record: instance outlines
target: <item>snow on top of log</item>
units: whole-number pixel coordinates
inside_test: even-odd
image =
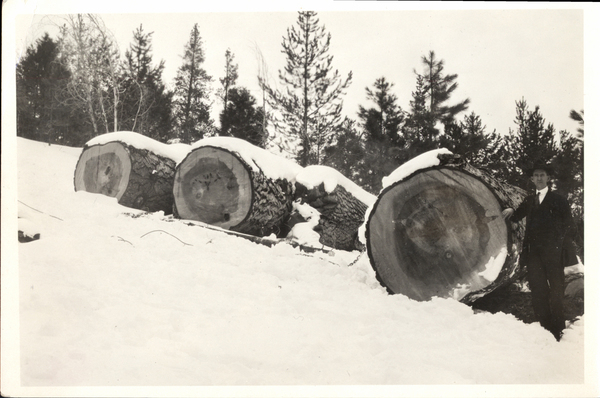
[[[338,171],[328,166],[316,165],[312,165],[304,168],[296,177],[296,181],[303,185],[309,190],[323,183],[327,193],[331,193],[338,184],[344,188],[357,199],[369,206],[375,202],[376,197],[361,188],[356,184],[347,178]]]
[[[178,143],[174,144],[165,144],[143,135],[139,133],[128,131],[122,131],[99,135],[93,138],[84,145],[88,147],[94,145],[101,145],[116,141],[121,142],[136,148],[139,149],[147,150],[157,155],[171,159],[177,163],[179,163],[187,154],[190,150],[190,145]]]
[[[258,172],[262,171],[266,176],[274,180],[281,179],[285,179],[294,183],[296,175],[303,169],[300,165],[286,158],[279,156],[239,138],[231,137],[210,137],[198,141],[191,146],[192,150],[206,146],[212,146],[217,147],[237,153],[252,169],[253,171]]]
[[[441,148],[426,152],[408,161],[400,166],[388,176],[382,179],[383,190],[384,189],[393,184],[404,179],[419,170],[440,165],[440,160],[437,155],[444,154],[454,154],[446,148]]]

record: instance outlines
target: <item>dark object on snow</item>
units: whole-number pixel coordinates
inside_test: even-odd
[[[126,143],[118,141],[113,141],[103,144],[85,146],[76,167],[74,180],[75,190],[102,194],[116,198],[121,205],[150,212],[162,211],[166,214],[171,214],[173,207],[173,197],[172,190],[176,161],[162,156],[145,149],[139,149]]]
[[[437,155],[441,162],[438,166],[421,169],[384,189],[378,197],[367,222],[366,231],[367,252],[378,279],[390,293],[400,293],[416,300],[428,300],[433,297],[452,297],[469,303],[501,286],[508,284],[522,273],[516,260],[520,251],[520,243],[524,231],[523,224],[509,226],[501,216],[502,209],[516,206],[525,195],[523,190],[498,181],[483,171],[463,162],[455,156]]]
[[[193,149],[177,167],[173,188],[175,215],[180,218],[199,221],[226,229],[257,236],[267,236],[273,233],[279,236],[283,224],[288,218],[292,209],[294,186],[291,182],[281,178],[275,180],[268,177],[263,170],[258,167],[257,162],[253,165],[248,164],[241,155],[234,151],[216,146],[204,145]]]
[[[21,243],[27,243],[35,240],[39,240],[40,238],[40,234],[38,233],[34,234],[33,236],[25,234],[23,231],[18,231],[18,241]]]

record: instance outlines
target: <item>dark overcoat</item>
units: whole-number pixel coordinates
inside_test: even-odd
[[[539,207],[535,212],[535,195],[527,196],[515,211],[510,221],[518,221],[526,217],[526,227],[521,258],[525,265],[527,261],[527,253],[536,250],[543,250],[554,258],[560,259],[559,264],[565,267],[578,263],[573,242],[574,226],[568,201],[562,196],[549,190]]]

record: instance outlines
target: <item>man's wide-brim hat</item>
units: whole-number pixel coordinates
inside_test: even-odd
[[[554,174],[554,170],[551,164],[549,163],[535,163],[531,168],[527,169],[527,175],[531,177],[533,174],[535,170],[545,170],[548,175],[552,175]]]

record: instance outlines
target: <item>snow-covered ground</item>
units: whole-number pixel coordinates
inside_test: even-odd
[[[54,394],[66,386],[80,386],[73,395],[89,395],[88,386],[160,386],[144,390],[143,396],[183,395],[324,396],[416,396],[422,394],[440,396],[428,389],[444,384],[443,396],[477,396],[516,395],[520,385],[528,385],[527,395],[539,392],[539,396],[588,396],[590,389],[584,382],[584,317],[569,327],[560,343],[537,324],[525,324],[506,314],[474,313],[470,307],[448,298],[419,303],[401,295],[389,296],[377,281],[365,254],[355,262],[360,252],[305,253],[283,242],[270,248],[217,231],[120,206],[114,198],[73,190],[73,174],[81,149],[50,145],[18,138],[17,143],[18,202],[20,228],[41,235],[41,239],[18,245],[20,345],[20,396]],[[205,387],[199,390],[171,390],[169,386]],[[105,396],[116,394],[112,389],[102,391]]]

